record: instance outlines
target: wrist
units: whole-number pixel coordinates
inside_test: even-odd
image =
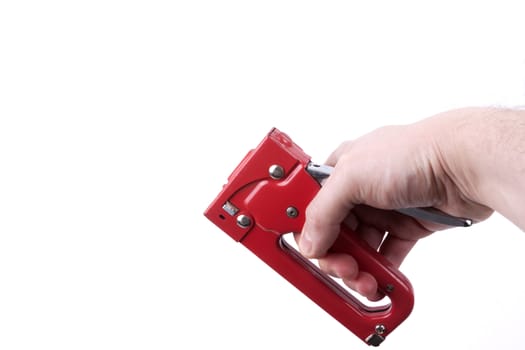
[[[524,206],[525,180],[525,155],[525,111],[500,108],[465,108],[445,113],[442,121],[448,130],[442,134],[441,139],[437,144],[441,153],[447,174],[455,184],[466,202],[475,203],[485,206],[501,213],[523,229],[525,225],[524,219],[519,217],[519,208]]]

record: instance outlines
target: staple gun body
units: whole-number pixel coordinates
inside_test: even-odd
[[[392,266],[383,256],[373,249],[354,232],[344,226],[330,251],[350,254],[355,258],[361,270],[368,272],[377,279],[380,291],[390,298],[390,303],[384,306],[372,307],[365,305],[311,262],[303,257],[282,238],[284,234],[301,231],[305,218],[306,207],[320,189],[320,182],[311,174],[311,158],[284,133],[274,128],[257,147],[249,152],[229,177],[222,190],[205,212],[206,217],[235,240],[241,243],[367,344],[377,346],[409,316],[414,304],[413,290],[409,281],[400,271]]]

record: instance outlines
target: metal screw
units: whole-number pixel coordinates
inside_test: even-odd
[[[283,167],[279,166],[281,165],[274,165],[276,164],[269,166],[269,175],[274,179],[278,180],[284,177],[285,173]]]
[[[379,324],[375,326],[375,333],[379,335],[383,335],[386,331],[386,327],[383,324]]]
[[[394,286],[391,284],[387,284],[385,288],[385,290],[387,293],[391,293],[394,289]]]
[[[240,227],[245,228],[249,227],[251,224],[251,219],[249,216],[243,215],[239,215],[237,218],[237,223]]]
[[[297,217],[299,213],[297,209],[295,207],[291,206],[286,209],[287,216],[291,218],[295,218]]]

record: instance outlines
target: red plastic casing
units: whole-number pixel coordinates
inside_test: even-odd
[[[341,226],[341,232],[331,251],[351,254],[359,264],[360,270],[370,273],[377,279],[380,290],[390,298],[390,304],[379,308],[373,308],[366,306],[317,267],[284,242],[282,235],[293,232],[300,232],[304,223],[306,207],[320,189],[320,184],[305,170],[311,158],[284,133],[274,128],[269,133],[257,147],[249,152],[229,177],[222,190],[204,213],[207,218],[235,240],[241,243],[357,336],[369,345],[378,345],[400,324],[408,317],[413,307],[414,300],[412,287],[407,278],[386,259],[345,226]],[[284,171],[284,177],[277,179],[271,178],[269,168],[273,165],[279,165]],[[236,222],[240,214],[250,218],[249,227],[242,227]],[[291,217],[286,213],[289,207],[297,208],[297,216]],[[239,210],[234,213],[223,208],[227,202]]]

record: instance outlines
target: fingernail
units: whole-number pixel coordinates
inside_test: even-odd
[[[302,254],[306,256],[309,256],[311,252],[312,248],[312,241],[308,234],[308,232],[303,232],[299,243],[299,247]]]

